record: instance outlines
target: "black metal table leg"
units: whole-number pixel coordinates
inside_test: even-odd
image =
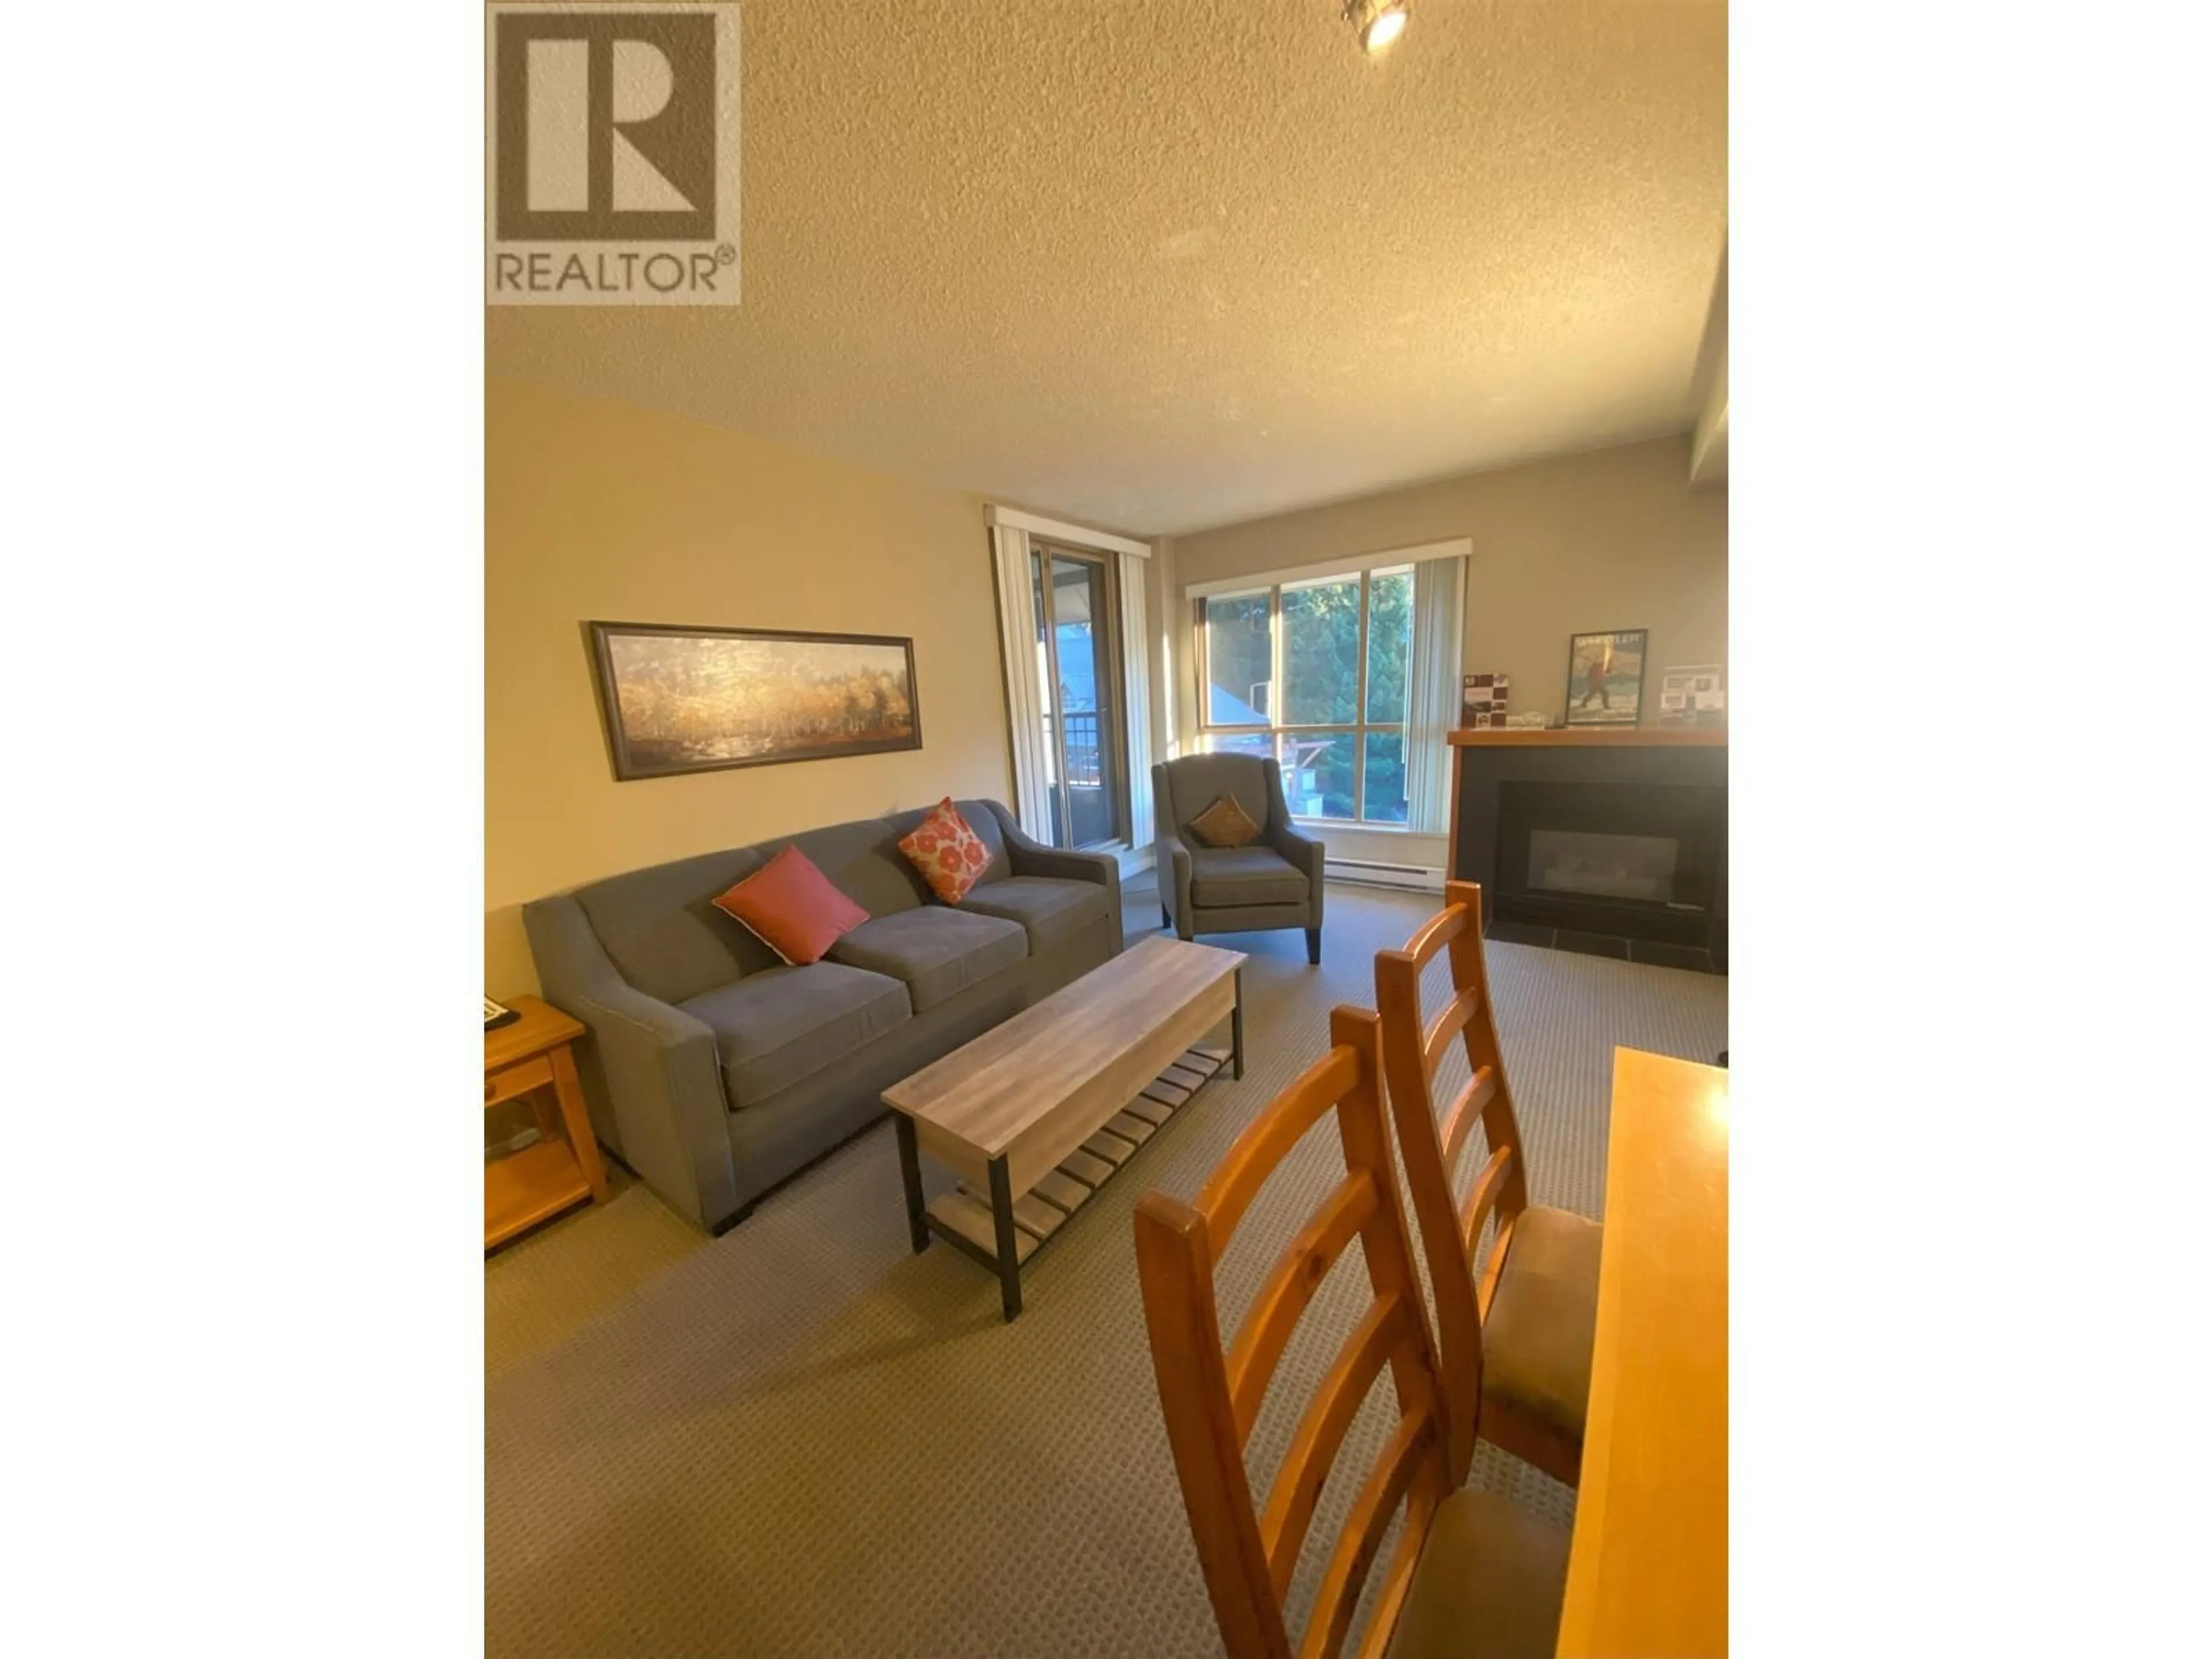
[[[1006,1158],[1003,1156],[989,1161],[988,1173],[1004,1319],[1009,1323],[1023,1311],[1016,1231]]]
[[[1244,1074],[1244,1014],[1242,993],[1242,967],[1235,971],[1235,1000],[1232,1012],[1232,1041],[1233,1079],[1241,1080]]]
[[[903,1112],[893,1111],[912,1248],[915,1255],[925,1251],[931,1239],[926,1224],[916,1131],[913,1120]]]

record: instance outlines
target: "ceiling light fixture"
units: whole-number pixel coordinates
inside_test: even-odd
[[[1401,35],[1410,20],[1410,7],[1401,0],[1347,0],[1344,16],[1357,27],[1360,45],[1370,56],[1378,56]]]

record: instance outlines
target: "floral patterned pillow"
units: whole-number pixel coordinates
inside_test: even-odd
[[[990,851],[948,798],[944,799],[915,830],[899,841],[898,847],[942,902],[956,905],[981,881],[990,863]]]

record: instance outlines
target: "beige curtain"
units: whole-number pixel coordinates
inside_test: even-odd
[[[1048,844],[1052,838],[1048,781],[1032,582],[1030,538],[1025,530],[998,523],[992,531],[1015,791],[1014,809],[1024,831]]]
[[[1146,590],[1147,559],[1125,551],[1116,555],[1120,592],[1127,753],[1129,760],[1128,793],[1131,846],[1149,854],[1152,827],[1151,692]]]
[[[1413,622],[1409,679],[1407,769],[1409,830],[1441,836],[1448,831],[1451,769],[1447,735],[1456,725],[1459,708],[1466,557],[1457,556],[1420,562],[1414,566]]]

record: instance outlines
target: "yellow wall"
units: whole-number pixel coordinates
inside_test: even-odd
[[[496,997],[536,988],[518,908],[526,900],[630,867],[828,823],[926,805],[945,794],[1012,799],[991,568],[981,497],[879,474],[629,404],[580,398],[494,379],[487,388],[485,988]],[[1196,704],[1185,585],[1465,536],[1473,541],[1464,667],[1511,674],[1514,707],[1560,712],[1570,633],[1640,626],[1650,629],[1648,696],[1662,666],[1726,659],[1727,495],[1688,489],[1685,435],[1449,480],[1160,542],[1147,568],[1150,629],[1174,645],[1173,669],[1154,682],[1158,751],[1192,748]],[[915,641],[924,750],[617,784],[607,758],[581,623],[592,618],[911,635]],[[1440,865],[1441,838],[1331,834],[1347,855]]]
[[[1012,799],[991,564],[979,497],[889,477],[627,404],[583,399],[495,380],[487,386],[486,562],[486,989],[495,997],[537,988],[518,908],[527,899],[642,865],[833,823],[927,805],[945,795]],[[924,748],[916,750],[616,783],[606,753],[582,623],[592,619],[878,633],[914,637]]]
[[[1682,435],[1478,473],[1174,538],[1173,578],[1180,586],[1464,537],[1472,540],[1462,671],[1508,672],[1513,709],[1544,709],[1558,725],[1565,709],[1569,636],[1577,632],[1648,629],[1645,725],[1655,722],[1658,673],[1664,666],[1727,661],[1727,493],[1688,488],[1689,436]],[[1443,838],[1324,831],[1357,856],[1440,866]],[[1182,745],[1194,747],[1195,686],[1190,604],[1177,594],[1175,673]]]

